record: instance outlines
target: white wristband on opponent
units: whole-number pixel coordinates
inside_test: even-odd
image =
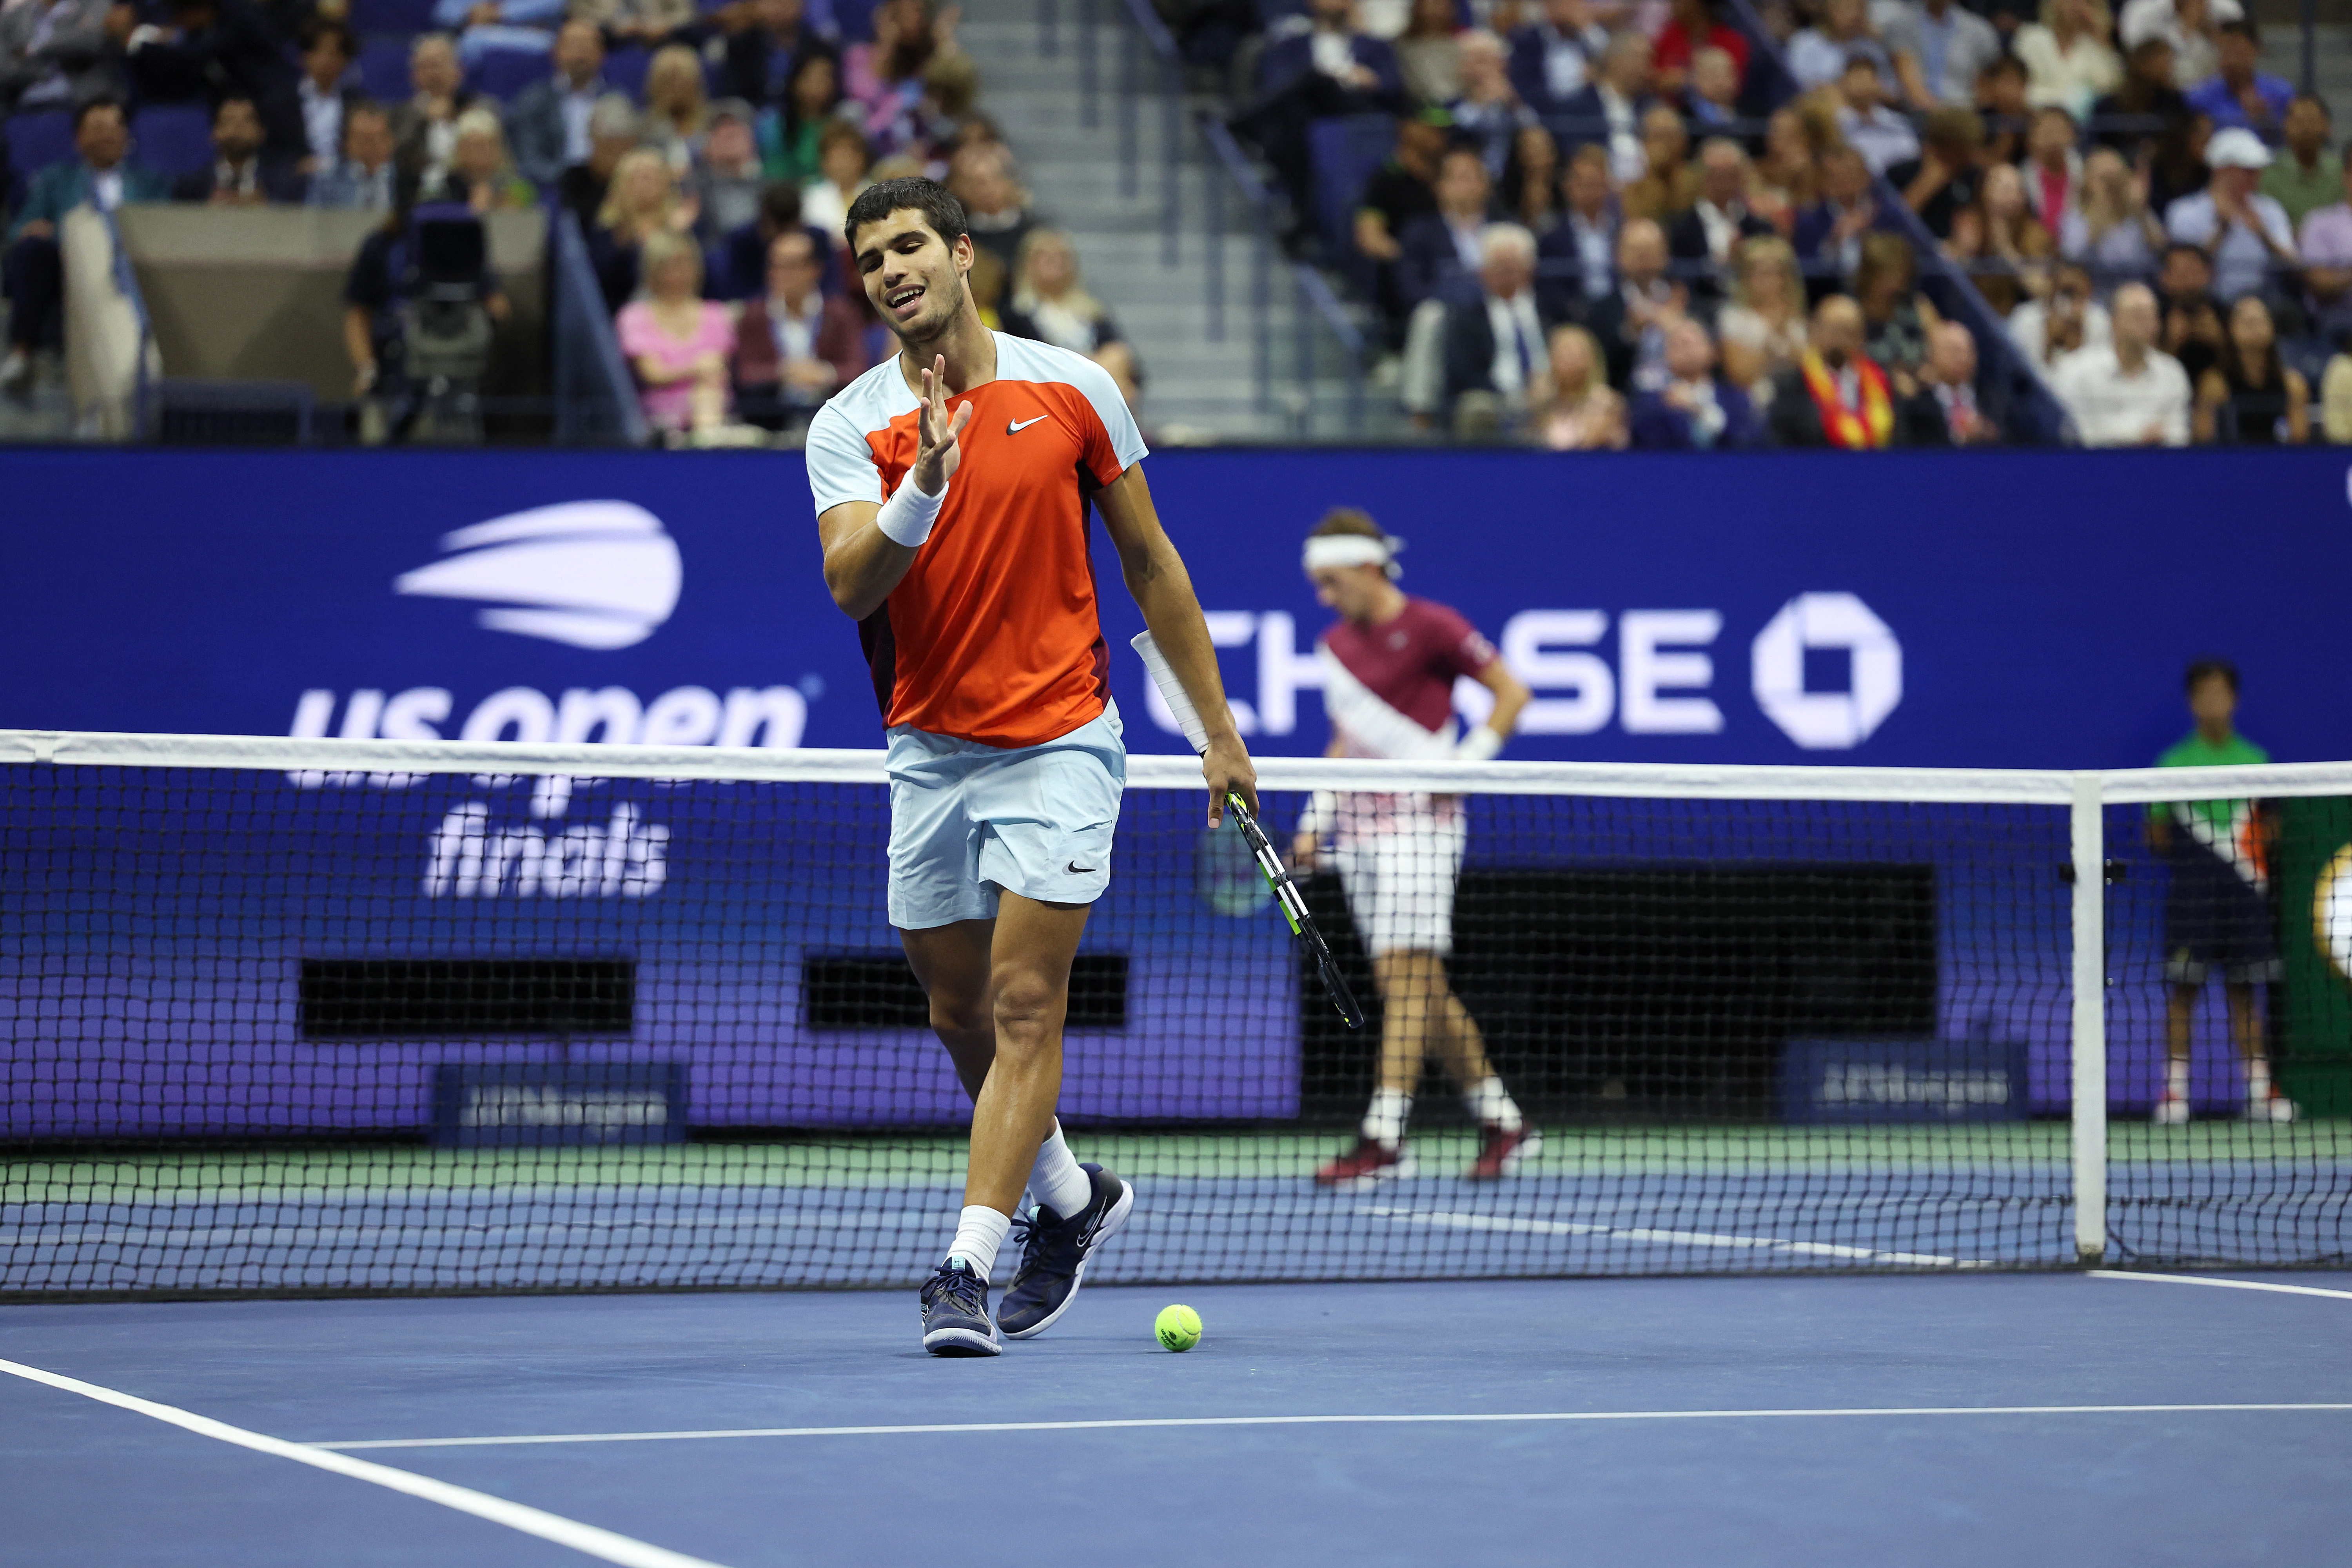
[[[920,547],[928,539],[938,518],[946,494],[946,485],[937,496],[925,495],[914,481],[910,474],[879,510],[875,522],[886,537],[908,549]]]
[[[1455,748],[1455,760],[1481,762],[1491,760],[1498,755],[1504,745],[1504,737],[1489,727],[1481,725],[1470,730]]]
[[[1338,801],[1336,793],[1327,790],[1318,790],[1313,793],[1297,823],[1297,831],[1320,839],[1329,835],[1337,821]]]

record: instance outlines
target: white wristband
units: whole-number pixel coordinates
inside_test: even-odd
[[[1494,759],[1503,748],[1505,738],[1490,727],[1480,725],[1470,730],[1455,748],[1455,759],[1464,761],[1483,762]]]
[[[919,548],[928,540],[940,510],[947,491],[946,485],[937,496],[925,495],[909,475],[878,511],[876,521],[883,535],[908,549]]]
[[[1318,790],[1311,795],[1309,801],[1297,824],[1297,832],[1311,835],[1319,839],[1328,835],[1336,823],[1338,807],[1336,794],[1328,790]]]

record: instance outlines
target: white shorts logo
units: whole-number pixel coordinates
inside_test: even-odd
[[[1790,600],[1756,637],[1751,649],[1752,688],[1760,708],[1794,742],[1806,749],[1849,749],[1865,741],[1898,705],[1902,696],[1902,651],[1893,631],[1853,594],[1808,593]],[[1851,658],[1851,690],[1818,692],[1805,689],[1804,654],[1811,649],[1846,649]]]
[[[440,541],[447,557],[399,576],[394,585],[398,594],[490,602],[476,617],[484,627],[598,650],[618,649],[641,642],[665,623],[676,606],[683,584],[679,549],[652,512],[619,500],[563,503],[507,515],[450,532]]]

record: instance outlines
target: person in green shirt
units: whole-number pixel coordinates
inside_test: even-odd
[[[2245,1068],[2245,1116],[2252,1121],[2292,1121],[2296,1107],[2272,1084],[2258,987],[2282,978],[2269,893],[2270,821],[2252,799],[2210,799],[2149,805],[2147,826],[2150,847],[2170,868],[2165,915],[2168,1045],[2167,1083],[2153,1117],[2159,1126],[2188,1122],[2192,1027],[2195,1012],[2209,981],[2217,972],[2223,982],[2231,1037]],[[2240,676],[2225,658],[2200,658],[2188,667],[2185,687],[2196,729],[2158,758],[2158,767],[2238,766],[2267,763],[2269,753],[2234,731]]]
[[[2315,95],[2302,92],[2290,100],[2283,123],[2284,150],[2263,173],[2258,190],[2278,201],[2286,211],[2291,225],[2299,233],[2304,218],[2312,211],[2341,200],[2342,163],[2338,157],[2327,150],[2332,123],[2326,104]]]

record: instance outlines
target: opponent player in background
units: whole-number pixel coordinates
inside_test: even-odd
[[[1413,1173],[1402,1135],[1424,1063],[1433,1059],[1454,1079],[1484,1137],[1469,1174],[1471,1180],[1498,1179],[1541,1146],[1486,1056],[1479,1028],[1450,988],[1445,964],[1451,952],[1453,904],[1467,837],[1459,797],[1417,794],[1316,794],[1293,842],[1296,868],[1314,867],[1327,835],[1355,927],[1370,958],[1384,1008],[1378,1082],[1357,1146],[1318,1172],[1326,1185],[1355,1184]],[[1334,731],[1326,755],[1418,760],[1496,757],[1530,695],[1481,634],[1452,608],[1404,595],[1395,584],[1397,542],[1359,510],[1329,512],[1305,544],[1304,566],[1320,602],[1341,617],[1318,641],[1326,708]],[[1464,675],[1486,687],[1495,697],[1490,717],[1456,742],[1453,714],[1453,684]]]
[[[2198,1005],[2212,975],[2222,979],[2231,1036],[2243,1064],[2246,1118],[2264,1121],[2292,1121],[2297,1109],[2273,1083],[2257,987],[2282,977],[2268,889],[2272,822],[2251,799],[2224,799],[2149,805],[2147,828],[2151,847],[2171,866],[2165,916],[2168,1044],[2167,1078],[2153,1120],[2161,1126],[2189,1121],[2192,1024]],[[2234,731],[2239,675],[2230,661],[2204,658],[2189,666],[2185,687],[2196,730],[2159,756],[2159,767],[2257,765],[2270,762],[2268,752]]]
[[[1223,692],[1208,632],[1183,563],[1160,526],[1139,462],[1146,447],[1109,375],[1084,356],[985,329],[966,284],[974,254],[961,205],[940,185],[919,178],[877,183],[852,203],[845,231],[868,300],[903,346],[824,405],[810,426],[806,452],[829,591],[858,626],[888,732],[891,818],[887,905],[940,1035],[974,1105],[964,1205],[954,1237],[921,1294],[924,1347],[940,1355],[987,1355],[1049,1326],[1072,1302],[1088,1260],[1133,1210],[1134,1191],[1109,1172],[1075,1161],[1055,1121],[1069,972],[1091,903],[1107,889],[1125,761],[1087,551],[1087,501],[1100,513],[1142,616],[1208,727],[1209,821],[1218,822],[1228,788],[1255,809],[1255,775]],[[992,1268],[1026,1185],[1035,1197],[1019,1266],[995,1320],[988,1308]]]

